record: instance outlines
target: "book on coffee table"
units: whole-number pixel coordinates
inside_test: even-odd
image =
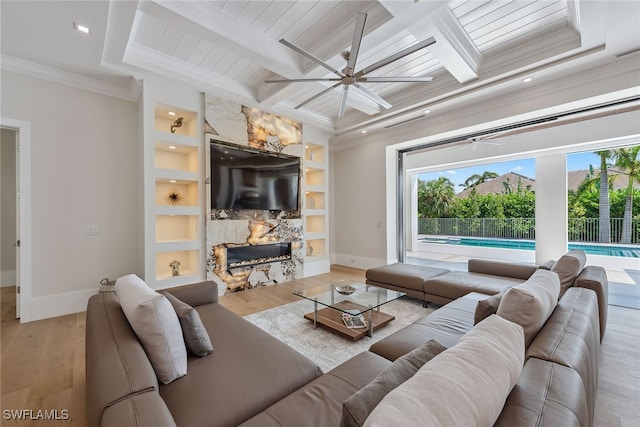
[[[368,327],[367,323],[362,315],[353,315],[346,313],[342,313],[342,319],[346,327],[350,329],[359,329]]]

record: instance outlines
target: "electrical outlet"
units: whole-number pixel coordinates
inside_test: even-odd
[[[97,225],[85,225],[83,228],[83,235],[86,236],[97,236],[101,235],[101,226]]]

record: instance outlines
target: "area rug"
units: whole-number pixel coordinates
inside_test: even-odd
[[[422,301],[404,296],[381,307],[381,311],[392,314],[396,317],[393,321],[373,333],[373,338],[365,337],[354,342],[335,333],[320,327],[313,329],[313,323],[303,318],[304,313],[313,312],[313,303],[306,300],[295,302],[246,316],[244,318],[287,344],[314,361],[325,373],[359,353],[367,350],[375,342],[408,325],[434,311],[432,307],[426,308],[422,307]]]

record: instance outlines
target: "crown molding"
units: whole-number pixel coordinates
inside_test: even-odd
[[[128,87],[112,84],[67,72],[46,66],[37,64],[10,56],[0,55],[0,69],[6,70],[57,83],[68,86],[130,101],[137,102],[140,94],[140,85],[133,77]]]

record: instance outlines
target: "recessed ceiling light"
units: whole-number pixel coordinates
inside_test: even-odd
[[[171,116],[175,116],[176,114],[175,112],[171,111],[170,111],[167,113]]]
[[[175,150],[176,148],[176,146],[170,145],[168,148],[172,150]]]
[[[526,83],[531,82],[533,79],[530,77],[523,79],[523,82]]]
[[[170,183],[176,183],[177,181],[173,179],[169,180]]]
[[[428,114],[432,111],[428,109],[426,110],[425,111],[424,109],[423,114]]]
[[[90,28],[81,24],[77,23],[78,22],[73,22],[73,28],[77,31],[87,34],[90,34],[91,32]]]
[[[366,134],[367,132],[367,130],[362,130],[361,132],[362,134]]]

